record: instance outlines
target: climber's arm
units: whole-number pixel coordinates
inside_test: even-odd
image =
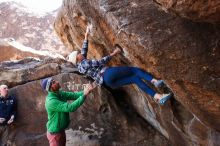
[[[88,36],[90,32],[90,29],[88,25],[87,27],[84,40],[83,43],[81,51],[81,54],[86,58],[87,58],[88,46]]]

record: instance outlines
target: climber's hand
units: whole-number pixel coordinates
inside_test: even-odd
[[[11,124],[14,120],[14,115],[12,115],[10,119],[7,123],[7,124]]]
[[[85,96],[89,94],[93,89],[93,88],[92,84],[87,84],[84,89],[84,94]]]
[[[110,54],[110,56],[114,56],[120,53],[121,53],[121,49],[117,48],[113,51],[114,52]]]
[[[0,123],[2,123],[7,119],[4,118],[0,118]]]

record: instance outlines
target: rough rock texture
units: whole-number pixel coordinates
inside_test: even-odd
[[[6,84],[11,87],[14,86],[32,81],[43,78],[48,76],[52,76],[61,73],[61,63],[65,63],[63,62],[65,61],[60,59],[54,60],[50,58],[43,60],[39,60],[32,58],[26,58],[26,59],[15,61],[11,62],[11,61],[2,62],[0,65],[0,83],[3,84],[3,83]]]
[[[218,0],[200,0],[196,1],[192,0],[154,0],[155,2],[159,4],[161,8],[167,12],[167,11],[178,15],[182,17],[190,19],[194,21],[198,21],[216,23],[220,23],[220,1]]]
[[[6,40],[2,39],[4,40],[0,40],[0,50],[1,54],[0,57],[0,62],[4,61],[13,60],[20,60],[29,57],[33,57],[41,59],[45,58],[49,56],[53,58],[60,58],[64,59],[64,57],[62,55],[52,52],[36,50],[29,47],[24,46],[17,42],[13,40]]]
[[[4,61],[13,60],[19,60],[29,56],[32,57],[42,58],[44,57],[43,55],[39,55],[29,52],[25,52],[18,49],[12,46],[2,45],[0,45],[1,54],[0,58],[0,62]]]
[[[20,43],[24,45],[32,48],[38,50],[48,50],[52,52],[60,53],[62,55],[67,55],[71,50],[65,47],[57,36],[53,28],[53,24],[57,11],[52,12],[45,15],[39,15],[27,10],[24,6],[21,5],[14,2],[0,2],[0,38],[13,38]]]
[[[136,112],[129,108],[121,108],[114,99],[113,95],[109,91],[102,87],[98,87],[88,96],[84,104],[75,112],[71,114],[71,122],[69,127],[66,131],[67,135],[67,146],[87,146],[118,145],[137,145],[168,146],[170,145],[166,138],[157,131],[140,117],[138,116]],[[15,146],[48,146],[48,141],[46,138],[46,127],[47,115],[44,107],[46,92],[41,89],[40,80],[36,79],[47,77],[50,72],[45,67],[41,66],[48,74],[39,74],[43,69],[37,68],[33,70],[37,63],[35,60],[23,60],[19,62],[23,65],[23,72],[25,72],[26,68],[32,69],[32,73],[33,77],[30,79],[37,80],[16,86],[10,89],[10,94],[17,97],[18,101],[18,117],[14,126],[14,131],[16,131],[15,140]],[[52,77],[61,83],[61,87],[66,91],[78,91],[82,90],[85,84],[86,84],[92,81],[79,75],[71,73],[63,73]],[[3,64],[13,71],[13,68],[17,68],[18,64],[12,62],[9,64]],[[51,63],[45,60],[50,65]]]
[[[139,114],[156,128],[172,142],[172,145],[181,145],[185,146],[194,145],[220,145],[220,126],[220,92],[219,88],[220,84],[220,26],[202,23],[196,23],[170,15],[158,10],[152,1],[138,0],[123,0],[119,1],[113,0],[92,0],[88,1],[82,0],[64,0],[62,9],[57,16],[55,24],[55,28],[62,41],[68,46],[74,49],[82,45],[83,37],[87,22],[93,24],[92,35],[90,38],[89,53],[90,58],[94,57],[98,58],[109,53],[113,50],[112,46],[117,43],[123,47],[124,54],[111,61],[112,65],[130,65],[140,67],[150,72],[157,77],[164,79],[166,83],[174,93],[174,98],[163,107],[159,106],[155,102],[134,86],[126,87],[123,95]]]

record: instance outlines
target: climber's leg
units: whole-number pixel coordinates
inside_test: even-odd
[[[137,67],[129,67],[129,68],[133,73],[135,75],[142,79],[143,79],[152,83],[155,87],[159,87],[163,84],[163,80],[158,80],[154,78],[151,74]]]
[[[106,85],[112,87],[112,88],[116,88],[121,86],[135,83],[136,85],[146,93],[152,96],[153,98],[156,93],[153,89],[152,89],[143,81],[141,79],[134,71],[132,67],[111,67],[106,70],[104,74],[104,81]]]

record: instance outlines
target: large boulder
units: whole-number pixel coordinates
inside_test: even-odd
[[[220,23],[220,4],[219,0],[204,1],[204,0],[197,1],[191,0],[154,0],[159,6],[159,7],[167,12],[169,12],[177,15],[182,17],[190,19],[194,21],[206,22],[215,23]]]
[[[61,63],[64,63],[65,61],[61,59],[55,59],[57,60],[50,58],[46,58],[43,60],[41,60],[33,58],[26,58],[22,60],[11,61],[7,61],[0,63],[0,83],[2,84],[6,84],[11,87],[21,84],[40,79],[46,77],[56,75],[60,73],[61,73],[62,67]]]
[[[126,87],[125,91],[128,101],[143,118],[149,122],[171,141],[173,145],[215,145],[220,145],[218,138],[220,135],[220,130],[219,126],[220,122],[220,92],[219,87],[220,83],[219,79],[220,67],[220,63],[219,59],[220,55],[219,48],[220,26],[203,23],[194,23],[185,19],[173,16],[158,10],[152,1],[140,1],[123,0],[119,1],[113,0],[94,0],[88,1],[80,0],[64,0],[62,8],[57,17],[54,25],[57,32],[60,37],[65,44],[73,49],[79,48],[82,44],[87,23],[93,24],[91,37],[89,39],[89,58],[99,58],[109,53],[113,50],[113,46],[116,42],[123,47],[124,54],[112,60],[111,65],[130,65],[140,67],[150,72],[158,78],[164,79],[167,85],[174,94],[174,98],[163,107],[158,105],[146,95],[134,86]]]

